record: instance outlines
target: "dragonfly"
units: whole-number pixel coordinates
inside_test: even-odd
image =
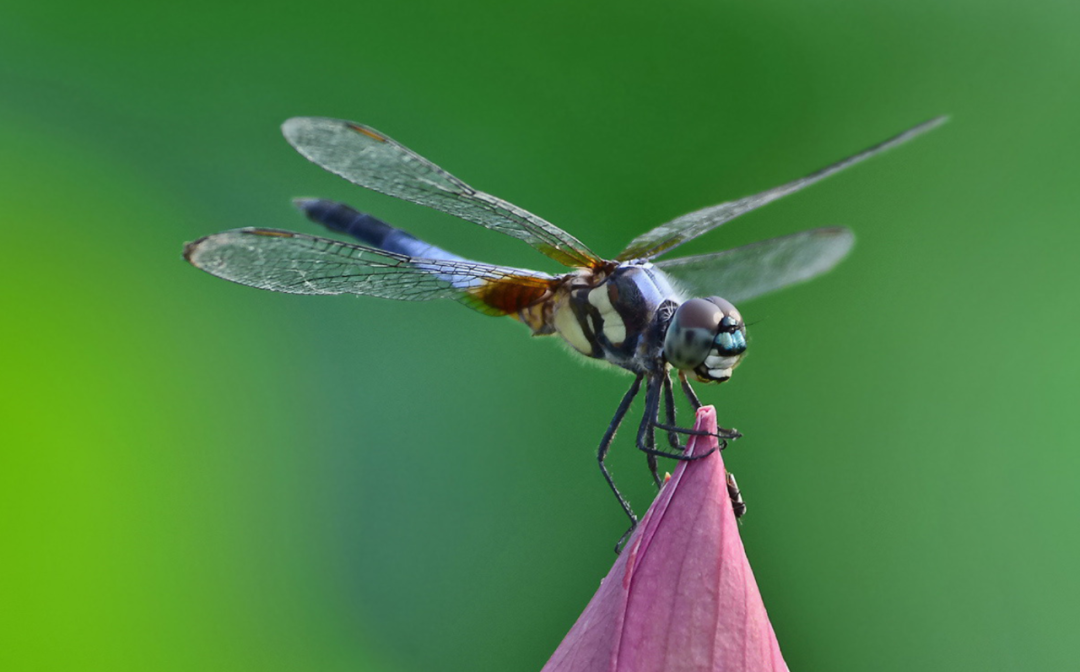
[[[690,382],[721,383],[728,380],[747,352],[747,325],[735,305],[820,275],[834,267],[852,248],[854,235],[847,227],[817,228],[713,253],[663,260],[661,256],[735,218],[802,189],[939,126],[947,117],[934,118],[829,166],[766,191],[690,212],[636,237],[613,259],[602,258],[571,234],[520,207],[476,189],[377,130],[348,120],[299,116],[283,123],[283,136],[303,157],[359,186],[443,212],[521,240],[571,270],[561,275],[472,261],[435,246],[345,204],[313,197],[293,201],[310,220],[361,244],[273,228],[239,228],[203,237],[185,245],[184,256],[195,267],[226,280],[270,291],[311,295],[351,294],[402,300],[453,299],[483,314],[516,318],[538,336],[555,335],[583,356],[627,370],[633,377],[596,449],[600,471],[634,527],[639,520],[604,464],[615,435],[636,397],[644,390],[644,412],[635,437],[658,487],[657,457],[685,458],[679,436],[695,432],[677,425],[672,375],[695,410],[702,405]],[[737,512],[746,511],[733,478],[728,485]],[[716,433],[723,445],[742,434],[731,428]],[[656,430],[666,433],[668,447],[657,447]]]

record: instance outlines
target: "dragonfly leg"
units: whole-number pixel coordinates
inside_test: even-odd
[[[656,417],[649,430],[648,445],[652,450],[646,452],[648,464],[658,489],[663,485],[657,471],[657,454],[680,460],[687,447],[679,442],[678,433],[691,434],[706,434],[702,432],[695,432],[694,430],[679,428],[676,423],[676,409],[673,392],[673,388],[669,377],[665,375],[661,380],[666,424],[659,423]],[[654,429],[660,429],[667,432],[668,441],[671,451],[665,451],[655,450]]]
[[[659,476],[658,471],[658,464],[657,455],[650,453],[646,453],[647,465],[653,477],[655,485],[658,489],[662,487],[662,480]]]
[[[683,391],[689,400],[691,405],[696,412],[702,405],[687,379],[685,371],[679,370],[677,374]]]
[[[680,370],[677,375],[678,375],[683,392],[696,412],[702,405],[696,394],[687,379],[685,372]],[[726,448],[726,440],[734,440],[742,437],[741,433],[734,429],[719,428],[715,436],[722,442],[721,449]],[[661,429],[689,435],[707,435],[708,433],[687,429],[679,428],[671,422],[672,427],[657,425]]]
[[[673,386],[670,378],[665,378],[663,387],[665,397],[664,401],[666,409],[666,424],[656,423],[655,427],[668,432],[669,442],[673,449],[681,452],[685,450],[686,446],[680,444],[678,438],[679,434],[690,436],[713,436],[720,440],[720,451],[727,447],[727,440],[741,438],[742,434],[735,430],[730,430],[721,428],[715,433],[689,428],[680,427],[676,420],[676,409],[673,391]]]
[[[722,444],[726,446],[726,441],[740,438],[743,436],[739,430],[720,428],[715,433],[691,428],[686,428],[656,422],[655,427],[662,430],[672,433],[682,434],[690,436],[712,436],[718,438]]]
[[[666,417],[669,424],[675,425],[675,413],[674,400],[671,391],[670,381],[665,375],[662,381]],[[663,483],[658,473],[658,467],[657,454],[669,455],[668,453],[659,451],[648,451],[646,455],[647,463],[654,480],[657,489],[661,488]],[[677,434],[668,431],[668,441],[674,453],[683,453],[684,447],[679,443]],[[655,450],[655,427],[665,427],[655,422],[650,426],[646,444]]]
[[[657,423],[656,427],[667,431],[668,439],[669,444],[673,450],[681,452],[685,450],[685,446],[680,444],[677,431],[676,410],[672,384],[669,376],[665,373],[663,377],[662,384],[664,396],[665,414],[665,426]]]
[[[678,445],[678,452],[656,449],[655,444],[655,428],[659,427],[667,431],[692,431],[679,429],[666,425],[661,425],[658,421],[659,406],[663,387],[662,377],[652,375],[649,379],[646,392],[645,412],[638,430],[637,441],[637,447],[648,455],[686,461],[698,460],[706,454],[687,456],[682,453],[683,447],[675,441],[674,445]],[[656,472],[652,472],[656,478]],[[654,463],[650,462],[650,467]]]
[[[628,410],[633,400],[637,396],[642,382],[643,374],[637,374],[636,379],[624,396],[617,409],[598,447],[597,456],[600,469],[605,479],[631,522],[630,530],[633,530],[637,523],[637,519],[628,502],[618,489],[610,473],[605,464],[605,459],[616,432]],[[619,544],[626,538],[625,534],[620,540]],[[616,545],[616,553],[621,548]]]

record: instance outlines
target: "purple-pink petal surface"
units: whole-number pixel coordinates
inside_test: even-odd
[[[718,449],[704,459],[679,462],[669,482],[662,489],[588,606],[545,666],[542,672],[770,672],[787,670],[742,544],[727,488],[725,467]],[[703,455],[718,446],[715,436],[694,436],[689,439],[688,455]],[[715,434],[717,427],[714,408],[700,408],[694,428]]]

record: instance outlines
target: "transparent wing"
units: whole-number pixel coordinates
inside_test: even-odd
[[[222,279],[266,290],[299,294],[355,294],[402,300],[454,299],[486,314],[499,315],[508,314],[545,298],[557,279],[544,273],[463,261],[421,259],[315,236],[271,229],[243,228],[210,235],[185,246],[184,257],[195,266]]]
[[[352,122],[324,118],[302,117],[287,120],[282,127],[286,139],[306,158],[324,168],[356,184],[375,191],[445,212],[463,219],[523,240],[546,255],[568,266],[593,267],[604,262],[582,243],[569,234],[541,218],[496,197],[474,189],[434,164],[375,130]]]
[[[804,177],[761,193],[689,213],[656,228],[634,239],[617,258],[621,261],[655,257],[685,242],[703,234],[741,215],[813,184],[870,157],[906,142],[944,123],[948,118],[944,116],[932,119],[859,153]]]
[[[718,295],[736,304],[793,284],[808,280],[829,270],[848,254],[854,242],[854,236],[850,230],[842,227],[831,227],[805,231],[790,235],[757,242],[737,248],[709,254],[655,262],[656,266],[676,279],[696,296]]]

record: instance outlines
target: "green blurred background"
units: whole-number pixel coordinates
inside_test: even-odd
[[[743,539],[792,670],[1074,670],[1080,612],[1076,429],[1078,365],[1080,5],[1073,1],[755,2],[485,2],[195,3],[10,3],[0,19],[0,195],[4,214],[0,434],[0,668],[7,670],[539,670],[609,568],[625,520],[597,471],[593,449],[629,379],[582,363],[511,321],[483,317],[456,305],[277,295],[229,284],[194,270],[179,258],[184,241],[245,224],[315,231],[288,204],[293,196],[338,197],[469,257],[554,271],[553,263],[516,241],[352,186],[306,162],[279,137],[278,124],[293,115],[340,116],[375,126],[477,186],[545,216],[609,256],[641,231],[692,209],[763,189],[811,171],[941,112],[953,122],[916,142],[724,227],[678,251],[701,253],[816,226],[849,224],[859,236],[854,255],[827,278],[741,307],[751,324],[751,354],[731,383],[702,393],[746,437],[725,454],[750,503]],[[611,457],[615,476],[641,511],[652,497],[647,470],[624,432]]]

